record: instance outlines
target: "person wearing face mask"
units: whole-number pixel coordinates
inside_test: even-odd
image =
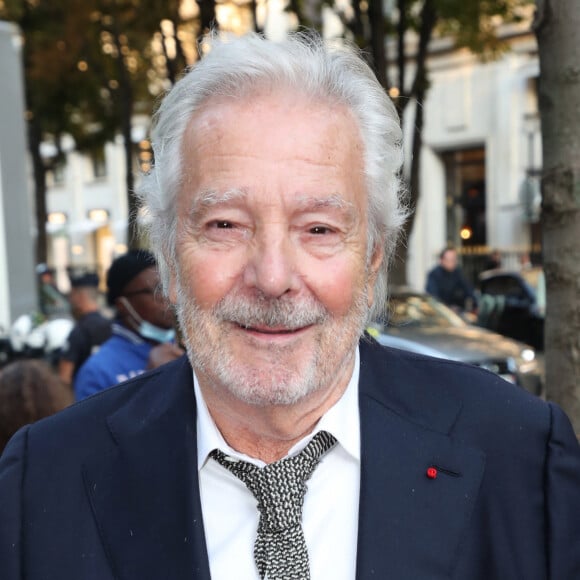
[[[112,327],[112,337],[101,346],[98,352],[91,356],[79,370],[74,381],[75,400],[80,400],[140,374],[146,370],[158,366],[183,354],[182,350],[174,344],[175,333],[173,312],[159,289],[159,276],[155,259],[150,252],[143,250],[132,250],[114,260],[107,274],[107,303],[117,311]]]

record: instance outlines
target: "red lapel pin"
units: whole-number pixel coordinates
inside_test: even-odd
[[[436,479],[438,474],[438,470],[434,467],[432,466],[427,469],[426,474],[429,479]]]

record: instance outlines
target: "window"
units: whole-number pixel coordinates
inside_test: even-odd
[[[447,240],[456,247],[475,246],[485,246],[487,242],[486,213],[485,156],[485,148],[474,148],[443,153],[443,159],[446,171],[447,203]]]
[[[101,148],[91,151],[91,159],[93,174],[94,179],[101,179],[107,176],[107,170],[105,154],[104,147],[99,147]]]

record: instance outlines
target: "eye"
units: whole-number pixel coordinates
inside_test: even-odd
[[[330,228],[326,226],[319,225],[315,225],[317,226],[314,226],[309,229],[309,233],[317,235],[322,235],[327,234],[332,232],[331,228]]]
[[[216,220],[209,225],[212,226],[218,229],[231,229],[234,227],[232,223],[232,222],[225,220]]]
[[[247,222],[236,218],[232,219],[228,218],[219,217],[215,219],[209,219],[204,223],[201,235],[207,240],[216,243],[230,243],[246,239],[250,235],[251,230]]]

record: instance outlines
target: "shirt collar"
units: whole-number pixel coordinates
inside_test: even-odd
[[[344,450],[357,461],[360,461],[360,422],[358,404],[358,389],[360,366],[360,356],[358,346],[355,353],[355,361],[352,375],[345,391],[340,399],[322,417],[312,432],[294,445],[287,455],[294,455],[301,451],[319,431],[323,430],[332,434]],[[197,419],[196,423],[197,437],[198,471],[202,469],[206,462],[210,452],[216,448],[221,450],[228,455],[250,462],[261,467],[265,465],[262,461],[247,456],[235,450],[228,445],[219,431],[209,412],[199,386],[197,378],[194,372],[194,386],[197,403]]]
[[[131,330],[127,327],[118,322],[113,322],[112,327],[112,334],[122,337],[134,344],[142,344],[146,342],[141,336]]]

